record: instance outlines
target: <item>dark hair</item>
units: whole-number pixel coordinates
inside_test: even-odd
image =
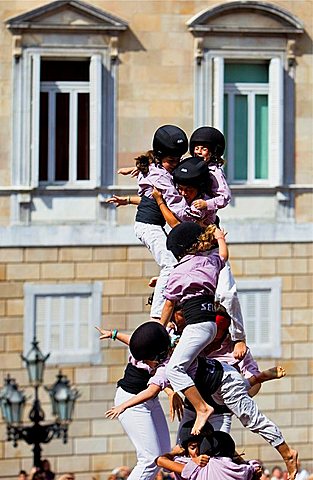
[[[38,472],[35,472],[32,478],[32,480],[46,480],[46,477],[45,472],[41,471],[36,471]]]
[[[157,158],[152,150],[150,150],[143,154],[137,157],[135,157],[136,166],[139,171],[143,174],[146,175],[149,171],[149,167],[152,163],[157,164],[161,163],[160,162],[159,158],[158,160]]]

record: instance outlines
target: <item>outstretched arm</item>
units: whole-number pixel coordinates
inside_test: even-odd
[[[187,468],[186,464],[174,461],[175,456],[178,455],[177,453],[173,454],[174,450],[171,452],[158,457],[155,461],[158,466],[179,474],[181,474],[185,468]],[[205,467],[208,463],[210,458],[209,456],[203,454],[189,460],[200,467]],[[179,445],[178,448],[182,448]],[[190,468],[194,469],[193,467]],[[183,453],[183,448],[182,451]],[[190,477],[185,477],[188,478]]]
[[[139,172],[137,168],[138,167],[122,167],[124,168],[120,168],[117,173],[124,176],[131,175],[129,176],[134,177],[138,176]]]
[[[139,205],[141,198],[138,196],[130,196],[122,197],[115,195],[113,195],[113,196],[106,200],[106,203],[114,204],[116,207],[128,205]]]
[[[166,454],[161,456],[157,457],[156,462],[156,464],[160,467],[175,473],[181,474],[185,466],[185,464],[177,462],[166,456],[170,454]]]
[[[126,409],[145,402],[153,398],[161,392],[161,388],[155,384],[151,384],[144,390],[127,401],[117,406],[110,409],[105,413],[105,417],[113,419],[117,417],[126,410]]]
[[[112,330],[108,330],[102,329],[96,326],[95,328],[96,328],[101,335],[100,334],[99,340],[106,339],[111,339],[116,340],[116,339],[123,343],[127,345],[129,345],[130,335],[120,332],[116,329]]]

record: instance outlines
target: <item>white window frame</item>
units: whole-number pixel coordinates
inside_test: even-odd
[[[85,185],[91,180],[77,180],[77,140],[78,136],[77,131],[77,120],[78,98],[78,93],[90,93],[90,89],[89,82],[62,82],[41,82],[40,92],[48,93],[49,112],[48,123],[48,138],[52,139],[52,141],[48,142],[48,181],[39,181],[40,185],[59,184],[64,186],[71,185]],[[56,93],[69,93],[69,178],[68,182],[55,180],[55,109]]]
[[[15,114],[14,122],[13,173],[13,184],[37,188],[39,184],[39,143],[40,99],[41,84],[40,79],[40,70],[41,58],[48,59],[76,60],[90,58],[90,78],[89,82],[90,104],[90,180],[74,182],[75,188],[95,188],[101,185],[101,173],[103,117],[102,107],[103,103],[102,70],[103,65],[108,68],[109,60],[106,50],[98,51],[83,49],[72,50],[62,49],[29,48],[24,50],[22,57],[14,71],[14,110]],[[64,189],[73,187],[73,181],[69,182],[53,182],[49,184],[56,188]]]
[[[256,330],[256,342],[252,343],[247,337],[247,343],[251,351],[253,356],[263,358],[279,358],[281,355],[281,297],[282,283],[281,278],[277,277],[255,280],[237,280],[237,286],[238,296],[240,301],[240,292],[246,291],[258,293],[269,292],[269,303],[270,319],[269,324],[270,328],[269,337],[269,341],[265,343],[260,343],[258,340],[258,331],[262,318],[257,313],[254,319],[254,323]],[[244,321],[245,323],[245,318],[244,303],[240,302]]]
[[[283,74],[284,56],[282,52],[271,51],[254,53],[248,50],[241,49],[240,51],[205,50],[203,60],[196,70],[195,89],[195,127],[206,125],[211,125],[223,131],[224,129],[224,66],[225,62],[230,61],[238,63],[243,62],[257,63],[261,60],[269,62],[269,99],[268,103],[269,115],[269,121],[268,125],[269,131],[268,141],[269,147],[269,172],[267,181],[262,181],[262,185],[270,187],[282,186],[283,182],[283,131],[284,127],[283,120],[283,99],[284,91]],[[257,183],[249,179],[244,184],[248,186],[252,186]]]
[[[269,87],[267,83],[226,83],[224,87],[224,93],[229,95],[228,104],[228,123],[227,128],[228,136],[227,140],[228,178],[229,182],[233,184],[241,184],[246,183],[251,184],[264,185],[268,184],[268,179],[256,179],[255,176],[255,99],[256,95],[265,95],[269,96]],[[234,101],[234,97],[239,94],[239,95],[247,95],[248,109],[248,136],[247,143],[248,147],[247,162],[247,180],[235,180],[234,177],[234,133],[233,129]]]
[[[24,355],[27,355],[31,347],[31,343],[36,333],[36,297],[40,296],[49,298],[53,296],[58,296],[61,300],[67,296],[77,296],[86,295],[90,296],[89,306],[88,343],[88,349],[83,349],[77,348],[72,350],[62,351],[54,351],[50,349],[49,324],[49,315],[47,318],[47,327],[45,335],[44,345],[38,344],[44,354],[50,353],[47,363],[53,364],[68,363],[88,363],[97,364],[101,362],[100,344],[95,326],[101,326],[102,288],[102,282],[92,282],[94,283],[76,284],[38,284],[26,283],[24,286],[25,304],[24,311]],[[75,308],[79,308],[79,302],[75,302]]]

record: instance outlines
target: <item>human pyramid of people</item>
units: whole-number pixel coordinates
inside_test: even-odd
[[[138,196],[120,197],[115,195],[107,201],[117,206],[130,204],[137,205],[135,228],[136,236],[150,251],[160,268],[159,277],[150,283],[155,287],[149,320],[135,329],[131,336],[117,330],[99,329],[101,339],[117,339],[130,347],[130,357],[122,379],[118,381],[114,407],[105,412],[107,418],[118,418],[136,450],[137,462],[128,480],[152,480],[161,466],[186,479],[256,479],[261,477],[261,466],[255,461],[245,461],[236,451],[234,442],[230,435],[232,414],[236,416],[245,428],[260,435],[279,452],[286,465],[290,480],[296,479],[298,452],[288,446],[278,427],[260,411],[253,397],[259,390],[263,382],[284,377],[286,372],[279,366],[260,372],[258,366],[246,344],[243,321],[235,283],[228,261],[228,251],[224,230],[220,228],[216,211],[228,205],[231,195],[223,171],[225,143],[224,135],[217,129],[205,126],[195,130],[189,141],[190,157],[182,159],[188,149],[188,140],[184,131],[175,125],[163,125],[154,133],[151,150],[136,158],[136,166],[122,169],[118,173],[138,178]],[[171,450],[169,430],[158,396],[163,389],[169,397],[171,421],[177,415],[180,422],[176,446]],[[166,223],[171,229],[168,234],[164,228]]]

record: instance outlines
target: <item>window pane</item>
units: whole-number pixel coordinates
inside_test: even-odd
[[[69,93],[56,93],[56,111],[55,144],[55,181],[68,181],[69,177]]]
[[[90,61],[89,59],[76,61],[68,60],[54,60],[41,60],[41,81],[89,81],[89,71]]]
[[[268,83],[268,63],[260,64],[238,63],[226,63],[224,70],[224,83]]]
[[[255,95],[255,128],[256,126],[255,135],[255,179],[268,179],[268,95]]]
[[[89,180],[89,93],[79,93],[78,96],[78,117],[77,121],[78,125],[77,140],[77,180]]]
[[[40,92],[40,119],[39,150],[39,181],[48,181],[48,114],[49,116],[48,107],[48,92]]]
[[[247,180],[247,165],[248,143],[248,100],[246,95],[235,95],[235,117],[234,121],[235,143],[234,149],[235,153],[234,164],[234,180]]]
[[[260,292],[259,299],[259,310],[260,314],[259,317],[261,321],[259,325],[259,341],[262,343],[268,343],[270,340],[270,322],[271,320],[269,304],[270,300],[270,296],[271,290]]]
[[[79,347],[87,349],[89,346],[89,329],[88,325],[81,325],[80,328],[79,343]]]

